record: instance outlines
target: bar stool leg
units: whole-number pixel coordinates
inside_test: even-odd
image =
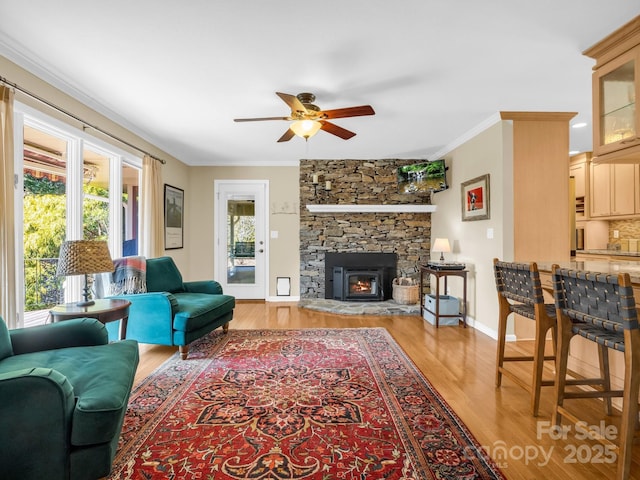
[[[544,362],[545,353],[546,333],[548,329],[548,325],[542,325],[541,322],[536,322],[536,333],[534,351],[532,383],[531,400],[531,408],[533,416],[538,416]]]
[[[606,392],[611,391],[610,374],[609,361],[608,348],[603,345],[599,345],[599,360],[602,382],[603,380],[602,390]],[[611,397],[604,397],[603,399],[605,414],[608,415],[612,415],[612,402]]]
[[[629,477],[631,466],[633,441],[635,437],[638,418],[638,398],[640,391],[640,359],[634,353],[632,349],[625,349],[625,375],[624,384],[623,405],[621,423],[621,431],[619,437],[619,454],[616,478],[621,479],[625,479]],[[633,346],[633,341],[628,344]]]
[[[511,313],[506,299],[501,298],[499,305],[498,342],[496,364],[496,376],[495,383],[496,387],[500,387],[502,378],[502,370],[504,362],[506,336],[507,320],[510,313]]]
[[[566,383],[567,367],[570,342],[573,336],[572,329],[571,320],[562,317],[558,319],[558,337],[556,353],[556,364],[555,393],[556,401],[552,419],[552,423],[559,426],[563,415],[559,412],[563,405]]]

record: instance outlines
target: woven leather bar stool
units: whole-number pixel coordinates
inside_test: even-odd
[[[499,306],[498,343],[496,365],[496,387],[500,387],[503,374],[520,386],[531,392],[531,411],[533,416],[537,416],[539,410],[541,386],[553,386],[554,380],[543,380],[543,369],[545,360],[555,360],[556,330],[556,313],[554,304],[545,304],[538,269],[536,263],[520,263],[504,262],[494,259],[494,270]],[[534,352],[532,356],[505,356],[505,349],[507,322],[508,318],[511,313],[516,313],[530,319],[534,320],[536,329]],[[533,361],[533,369],[532,378],[529,384],[514,372],[505,368],[505,362],[521,362],[524,361]],[[545,346],[547,333],[551,328],[552,332],[554,355],[545,356]]]
[[[611,445],[617,451],[617,479],[625,479],[629,477],[631,465],[632,445],[638,426],[638,398],[640,387],[640,333],[633,291],[629,274],[609,275],[591,272],[562,269],[555,265],[551,267],[558,320],[558,345],[556,379],[556,405],[552,421],[559,426],[563,417],[575,423],[581,420],[564,407],[565,400],[580,398],[603,398],[607,415],[611,415],[611,397],[622,397],[621,431],[618,445],[600,435],[593,436],[606,445]],[[600,360],[601,378],[584,380],[579,383],[593,388],[567,392],[565,386],[571,383],[566,380],[570,341],[577,334],[597,344]],[[617,350],[624,353],[625,362],[624,385],[623,390],[613,391],[610,385],[608,349]]]

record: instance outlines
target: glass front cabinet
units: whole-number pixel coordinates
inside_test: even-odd
[[[640,111],[636,106],[636,99],[640,97],[640,16],[612,34],[584,53],[596,60],[593,75],[593,142],[595,162],[613,161],[618,162],[637,162],[640,158]]]

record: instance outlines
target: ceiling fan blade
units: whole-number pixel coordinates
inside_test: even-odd
[[[359,116],[374,115],[375,113],[374,109],[369,105],[365,105],[361,106],[351,107],[329,110],[325,110],[320,112],[322,118],[334,119],[335,118],[341,118]]]
[[[259,117],[257,118],[244,118],[234,119],[235,122],[242,122],[259,121],[280,120],[288,120],[286,121],[292,120],[291,117]]]
[[[351,138],[357,134],[331,123],[320,119],[319,123],[321,123],[321,129],[327,132],[337,136],[343,139],[347,140]]]
[[[277,142],[284,142],[288,141],[295,136],[295,134],[292,129],[288,129],[280,138]]]
[[[276,92],[277,95],[290,107],[292,112],[306,113],[307,111],[306,107],[302,103],[295,95],[285,94],[287,93]]]

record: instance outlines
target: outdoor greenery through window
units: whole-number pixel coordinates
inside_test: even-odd
[[[66,239],[66,196],[65,183],[61,181],[53,181],[47,177],[37,178],[26,172],[24,179],[24,246],[25,268],[25,312],[49,308],[64,301],[62,287],[63,278],[56,277],[57,260],[61,244]],[[86,185],[84,188],[85,198],[83,206],[84,228],[84,238],[106,240],[108,236],[109,209],[107,189]]]

